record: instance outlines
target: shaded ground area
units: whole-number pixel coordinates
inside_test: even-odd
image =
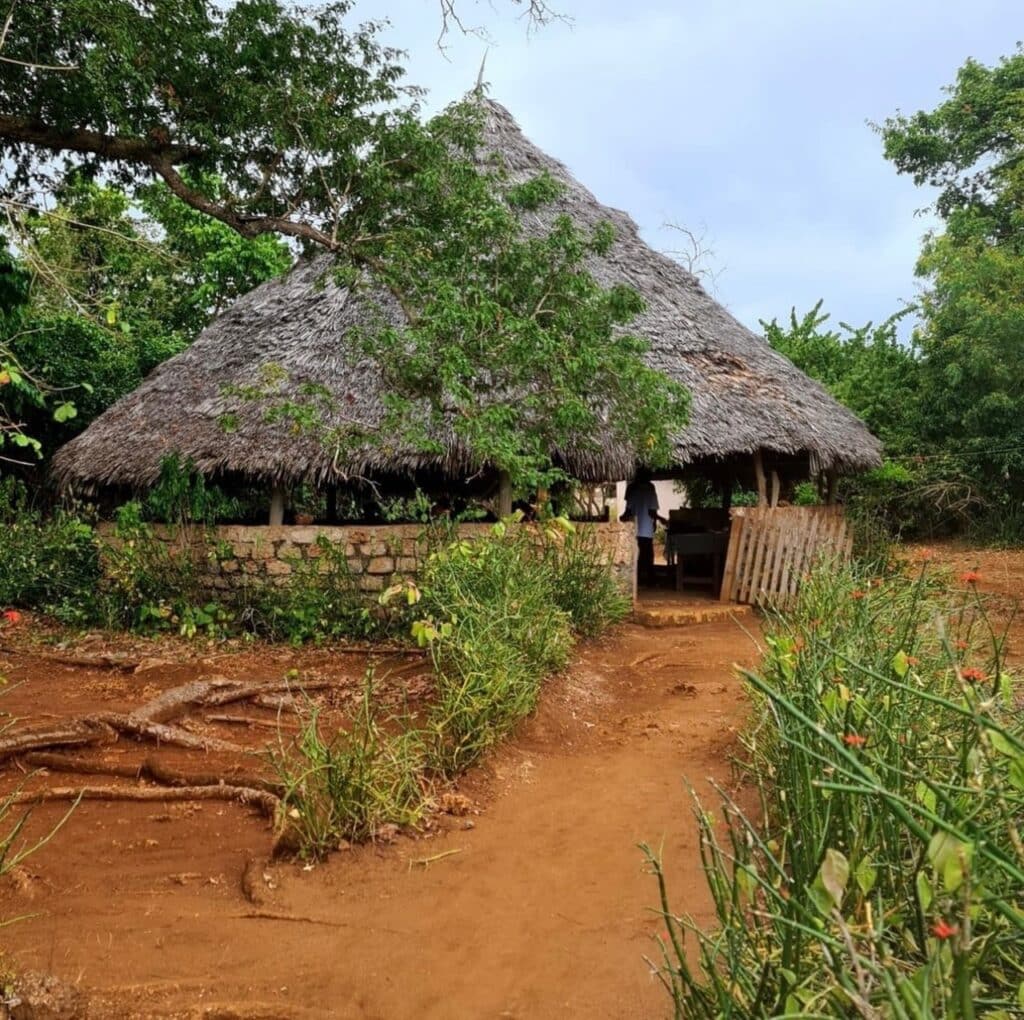
[[[448,1018],[457,1017],[622,1017],[658,1015],[666,1003],[642,961],[658,928],[653,880],[643,872],[637,841],[663,842],[678,905],[701,916],[707,907],[684,776],[703,789],[705,776],[728,782],[728,756],[745,708],[732,663],[756,661],[752,618],[653,631],[632,625],[582,650],[569,673],[550,682],[537,715],[483,767],[468,775],[427,832],[344,851],[310,870],[293,861],[272,861],[268,821],[252,808],[234,802],[82,803],[53,840],[1,884],[0,916],[33,915],[0,932],[0,939],[16,967],[51,972],[88,992],[91,1016]],[[331,683],[313,695],[342,714],[360,690],[364,660],[361,656],[262,650],[173,664],[150,661],[143,670],[81,668],[22,653],[4,653],[1,669],[18,685],[3,708],[47,726],[63,715],[103,711],[126,712],[166,690],[203,677],[274,681],[290,670]],[[260,757],[162,748],[124,737],[88,752],[95,758],[135,763],[157,755],[182,769],[265,771]],[[177,719],[174,725],[256,750],[274,737],[275,710],[247,702],[230,713],[260,722],[216,721],[206,709]],[[388,696],[430,696],[422,660],[393,658],[386,664]],[[45,804],[35,810],[29,829],[41,834],[61,816],[67,805]],[[0,767],[0,790],[25,778],[15,758]],[[27,779],[32,786],[81,783],[83,778],[49,773]],[[100,779],[139,787],[135,779]]]

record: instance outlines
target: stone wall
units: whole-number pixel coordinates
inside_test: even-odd
[[[360,588],[368,594],[381,591],[395,580],[414,577],[424,552],[422,524],[398,525],[306,526],[219,526],[207,533],[215,555],[206,557],[212,587],[221,591],[234,589],[253,581],[284,583],[301,562],[321,559],[322,549],[318,541],[321,536],[335,548],[342,549],[350,571],[358,580]],[[596,533],[624,590],[634,592],[634,541],[632,524],[613,523],[577,524]],[[458,526],[459,537],[471,540],[490,531],[490,524],[463,524]],[[167,541],[181,541],[182,535],[170,529],[157,528],[157,535]]]

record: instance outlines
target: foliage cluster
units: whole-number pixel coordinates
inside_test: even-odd
[[[435,550],[428,558],[418,584],[397,585],[382,596],[385,604],[401,603],[403,618],[413,612],[412,635],[430,651],[435,673],[436,694],[422,717],[381,719],[373,704],[369,680],[362,708],[350,731],[324,735],[315,711],[309,710],[298,745],[279,749],[273,760],[286,786],[288,815],[301,852],[315,857],[331,850],[341,839],[370,838],[382,825],[412,822],[435,780],[451,779],[467,768],[533,710],[545,678],[565,665],[577,634],[592,634],[625,615],[629,602],[615,587],[604,552],[588,538],[580,537],[566,520],[555,518],[537,527],[499,522],[488,536],[467,542],[445,533],[434,536]]]
[[[84,427],[121,396],[133,389],[152,368],[184,347],[220,311],[241,294],[287,268],[291,260],[287,247],[272,236],[249,240],[177,200],[164,186],[149,185],[132,200],[122,191],[74,176],[61,183],[50,208],[19,207],[9,220],[15,231],[12,253],[0,242],[0,278],[10,281],[0,320],[0,368],[9,378],[3,400],[4,415],[12,429],[9,443],[24,446],[15,436],[29,437],[37,453],[49,453]]]
[[[0,544],[0,605],[36,609],[67,623],[81,625],[92,622],[96,591],[100,588],[102,569],[94,529],[79,517],[62,511],[46,516],[32,504],[26,489],[12,478],[0,479],[0,524],[3,530],[3,540]]]
[[[750,691],[761,710],[746,737],[745,773],[760,795],[760,812],[745,811],[723,792],[721,820],[698,810],[701,853],[720,928],[710,933],[672,912],[658,860],[647,850],[661,884],[666,931],[660,972],[680,1018],[818,1017],[1007,1019],[1024,1007],[1024,966],[1019,949],[1024,928],[1024,846],[1018,824],[1024,815],[1024,732],[1019,713],[1020,682],[1005,671],[1002,636],[993,629],[968,573],[955,591],[925,568],[877,578],[860,568],[822,567],[804,585],[793,611],[774,620],[760,671],[747,673]]]
[[[18,5],[6,22],[0,71],[0,177],[25,208],[38,193],[56,196],[64,205],[18,239],[52,296],[43,306],[84,315],[132,325],[134,337],[150,338],[151,318],[180,345],[224,302],[281,268],[279,235],[332,253],[338,282],[359,289],[378,321],[360,338],[364,351],[384,369],[386,405],[383,421],[354,420],[345,407],[326,409],[324,392],[282,409],[298,427],[316,428],[331,447],[403,446],[434,453],[445,435],[460,443],[474,462],[508,472],[523,484],[554,481],[553,450],[591,448],[600,431],[634,447],[645,462],[662,464],[689,408],[686,391],[644,364],[644,342],[621,329],[642,307],[635,290],[600,284],[587,266],[614,241],[607,222],[584,229],[557,215],[543,229],[525,231],[525,217],[539,225],[561,189],[550,176],[515,182],[500,161],[480,153],[481,105],[465,101],[424,122],[415,104],[418,90],[404,83],[397,53],[381,44],[379,23],[354,23],[351,0],[300,8],[272,0],[228,4],[174,0],[153,7],[130,0],[77,0],[69,4]],[[157,246],[134,225],[129,202],[158,223],[169,244]],[[534,21],[548,18],[546,3],[524,5]],[[48,350],[58,334],[36,338]],[[153,301],[139,308],[139,292]]]
[[[767,339],[862,417],[884,441],[889,462],[880,471],[847,487],[846,497],[870,514],[881,514],[896,532],[970,531],[975,538],[1020,542],[1024,532],[1020,508],[1024,495],[1024,303],[1024,102],[1024,51],[1020,48],[991,67],[969,59],[934,110],[894,116],[878,127],[887,160],[917,183],[934,190],[941,227],[926,234],[916,269],[923,286],[915,308],[917,322],[909,343],[898,342],[894,327],[900,315],[876,327],[838,332],[825,328],[819,305],[800,320],[793,314],[788,328],[766,323]]]
[[[397,636],[401,628],[398,617],[372,605],[359,587],[358,580],[351,571],[343,548],[320,536],[315,545],[316,556],[308,559],[297,558],[291,563],[292,571],[284,584],[268,584],[256,580],[239,590],[233,597],[238,622],[250,633],[274,642],[287,641],[293,644],[317,643],[348,638]]]
[[[271,762],[284,788],[283,796],[291,841],[301,855],[316,858],[336,849],[342,840],[360,842],[374,838],[384,825],[414,824],[421,816],[424,804],[422,735],[399,720],[383,720],[374,700],[373,672],[368,673],[363,697],[349,731],[332,735],[324,732],[316,704],[306,705],[300,735],[290,747],[281,741],[271,755]]]

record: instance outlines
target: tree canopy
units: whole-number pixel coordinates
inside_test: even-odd
[[[25,256],[46,268],[52,299],[88,275],[88,303],[73,310],[149,335],[141,321],[151,312],[171,337],[189,336],[218,308],[273,267],[255,241],[271,236],[333,253],[338,280],[367,290],[383,285],[404,312],[405,328],[365,330],[363,349],[379,360],[391,385],[387,421],[375,434],[325,435],[325,442],[429,442],[430,424],[450,425],[478,459],[523,481],[551,476],[551,450],[586,446],[607,423],[651,465],[667,459],[671,436],[686,420],[687,398],[681,388],[644,366],[643,343],[622,329],[641,306],[638,295],[621,286],[602,287],[589,273],[586,260],[611,244],[610,226],[585,234],[560,217],[539,234],[526,236],[517,211],[552,199],[552,182],[539,180],[511,188],[500,165],[480,159],[480,108],[470,99],[425,123],[417,107],[418,90],[403,80],[399,54],[381,43],[380,24],[351,22],[349,0],[296,9],[275,0],[242,0],[225,6],[208,0],[72,0],[26,4],[15,0],[0,49],[0,170],[20,212],[37,207],[40,193],[92,206],[60,214],[69,222],[86,213],[115,222],[98,241],[56,228],[52,214],[33,235]],[[154,266],[144,237],[133,237],[124,195],[163,229],[160,255],[190,266],[191,284]],[[537,19],[551,15],[546,3],[531,0],[522,6]],[[446,23],[457,17],[456,4],[443,0],[440,11]],[[313,408],[289,409],[315,427]],[[221,224],[240,237],[227,245]]]
[[[1024,51],[1019,50],[990,67],[968,59],[936,109],[890,118],[881,128],[886,154],[900,172],[910,174],[917,183],[938,189],[935,206],[944,226],[926,236],[916,271],[924,284],[915,341],[921,355],[921,390],[929,395],[919,420],[922,448],[943,451],[956,471],[974,478],[990,502],[1015,502],[1024,496],[1024,173]]]

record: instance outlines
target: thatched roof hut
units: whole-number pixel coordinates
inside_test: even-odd
[[[380,414],[380,376],[373,364],[358,358],[346,344],[347,329],[365,319],[366,298],[325,280],[328,255],[299,264],[282,277],[256,288],[214,321],[188,349],[161,365],[132,393],[121,399],[55,456],[54,473],[61,486],[93,491],[104,486],[147,487],[157,479],[163,458],[174,453],[210,476],[234,475],[278,485],[303,480],[325,483],[352,474],[384,475],[432,469],[457,478],[477,467],[449,436],[445,454],[425,456],[415,450],[368,449],[357,463],[340,464],[314,435],[297,435],[287,422],[269,423],[263,403],[225,394],[225,387],[256,385],[266,365],[280,366],[288,376],[286,390],[314,382],[330,391],[345,415],[370,423]],[[526,180],[546,170],[567,187],[562,199],[540,213],[528,213],[528,229],[563,211],[585,228],[610,220],[617,235],[609,255],[590,266],[602,283],[628,283],[643,295],[647,309],[629,328],[649,342],[648,362],[685,385],[692,394],[691,422],[675,444],[679,467],[737,463],[762,450],[768,458],[802,464],[806,476],[864,469],[880,463],[880,444],[856,417],[719,305],[687,270],[642,242],[636,224],[624,213],[604,206],[561,165],[527,140],[505,107],[483,98],[486,117],[485,146],[504,160],[514,180]],[[582,452],[562,451],[559,456],[570,473],[583,480],[602,481],[631,476],[637,462],[634,452],[607,442]],[[399,316],[393,302],[375,295],[390,316]]]

